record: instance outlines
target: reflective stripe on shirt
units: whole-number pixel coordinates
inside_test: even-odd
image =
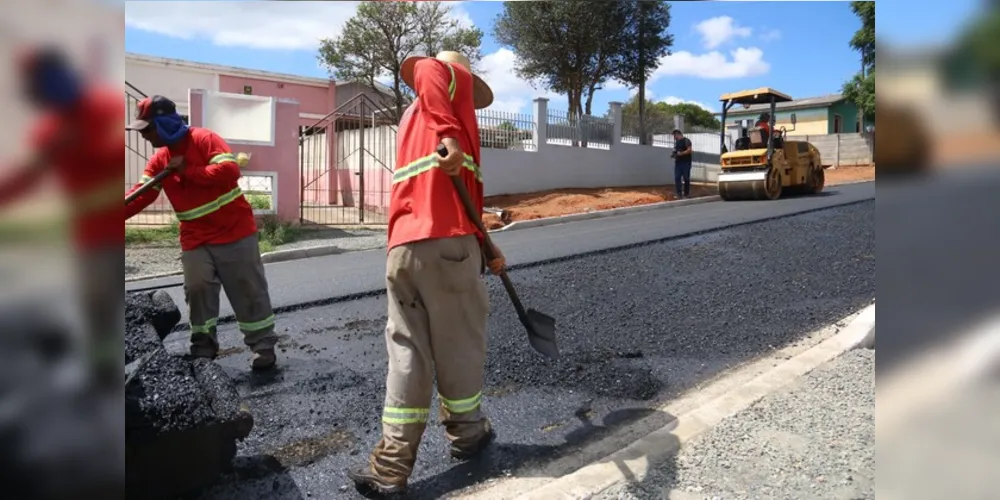
[[[395,184],[405,181],[439,166],[440,156],[436,152],[432,154],[418,159],[401,168],[397,169],[393,174],[393,179],[392,183]],[[481,174],[478,166],[471,155],[465,154],[463,166],[473,172],[479,182],[482,182]],[[454,68],[449,63],[445,63],[449,70],[451,77],[448,90],[450,100],[454,100],[455,93],[457,89],[457,80],[455,76]]]
[[[76,196],[72,200],[72,206],[77,213],[86,213],[105,209],[121,203],[119,196],[121,196],[122,186],[116,178],[114,180],[101,186],[89,189],[89,190]]]
[[[393,174],[393,184],[405,181],[439,166],[439,162],[440,156],[436,153],[419,159],[397,170]],[[478,181],[482,182],[481,172],[471,156],[466,153],[462,167],[472,171]]]
[[[179,221],[190,221],[208,215],[217,211],[223,207],[239,198],[242,194],[242,191],[238,186],[231,191],[208,203],[194,209],[175,213]]]
[[[181,212],[175,212],[179,221],[189,221],[206,216],[217,211],[223,207],[239,198],[242,194],[241,188],[237,187],[227,193],[212,201],[196,208]],[[231,153],[223,153],[213,156],[209,162],[210,166],[226,162],[236,162],[236,157]]]

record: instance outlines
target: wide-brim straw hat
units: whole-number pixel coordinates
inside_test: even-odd
[[[474,105],[476,109],[484,109],[491,105],[494,99],[493,92],[487,83],[480,77],[472,72],[469,59],[461,53],[452,51],[442,51],[437,54],[435,59],[449,63],[454,63],[462,66],[472,75],[474,83],[473,94]],[[419,60],[431,58],[428,56],[411,56],[404,60],[401,67],[401,77],[406,84],[414,89],[414,71],[415,65]]]

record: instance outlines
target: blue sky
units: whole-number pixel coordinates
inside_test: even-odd
[[[697,102],[715,110],[720,93],[768,85],[799,98],[838,92],[841,84],[860,68],[859,55],[847,45],[859,24],[846,2],[801,1],[797,2],[672,2],[671,31],[675,38],[672,55],[665,59],[647,88],[653,100]],[[335,36],[345,20],[353,14],[353,2],[168,2],[142,2],[126,1],[126,51],[130,52],[317,77],[327,76],[316,60],[316,40],[322,36]],[[566,98],[533,88],[512,75],[513,54],[497,45],[491,37],[493,22],[502,9],[502,2],[451,2],[454,18],[483,29],[484,78],[494,87],[497,98],[494,108],[529,113],[533,97],[549,96],[551,108],[566,109]],[[877,5],[879,39],[909,45],[947,41],[977,7],[977,0],[951,0],[947,9],[932,7],[929,2],[881,1]],[[603,115],[609,101],[625,101],[634,91],[612,83],[595,97],[593,113]]]

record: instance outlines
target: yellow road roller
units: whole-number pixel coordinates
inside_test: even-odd
[[[719,98],[722,102],[721,161],[721,172],[718,178],[718,191],[722,200],[776,200],[786,193],[820,193],[825,185],[824,169],[818,149],[810,143],[787,137],[786,127],[775,128],[775,109],[777,103],[791,101],[792,97],[767,87],[724,94]],[[726,117],[730,109],[737,104],[748,109],[754,105],[763,105],[760,120],[745,120],[738,123],[739,137],[733,143],[733,151],[726,148],[727,140]],[[796,115],[792,112],[790,119],[794,132],[797,121]]]

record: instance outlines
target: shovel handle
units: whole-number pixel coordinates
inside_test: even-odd
[[[164,170],[157,174],[154,178],[147,182],[131,193],[125,198],[125,206],[129,205],[129,204],[143,194],[145,192],[161,183],[163,179],[172,174],[171,170],[164,169]]]
[[[484,246],[484,252],[488,260],[492,260],[497,257],[493,254],[493,246],[488,232],[482,222],[481,215],[477,213],[466,187],[459,175],[449,176],[456,191],[462,203],[468,218],[477,228],[483,236]],[[501,271],[499,275],[517,313],[520,320],[524,323],[527,321],[527,315],[513,285],[505,271]],[[437,153],[444,158],[449,153],[443,144],[437,148]]]

